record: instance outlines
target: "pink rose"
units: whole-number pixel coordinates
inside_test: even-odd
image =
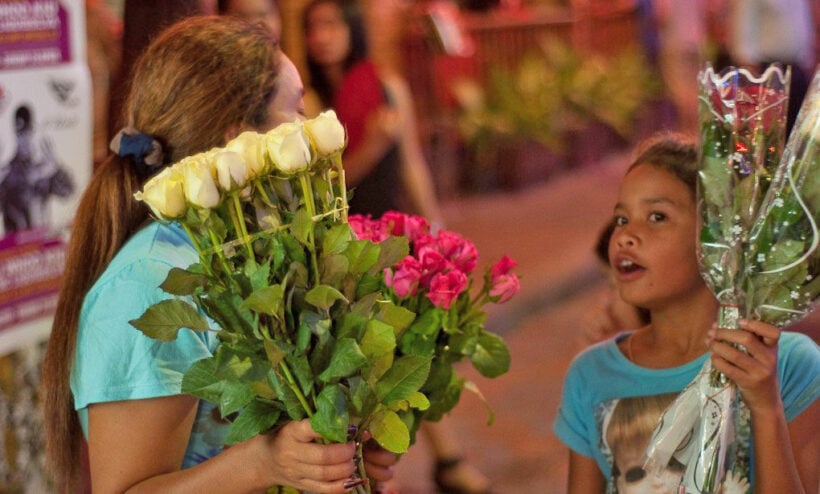
[[[407,215],[403,213],[395,211],[387,211],[381,216],[380,220],[385,231],[395,236],[405,236],[405,224]]]
[[[385,281],[387,286],[392,288],[398,297],[402,298],[415,295],[418,290],[419,284],[422,274],[422,267],[420,262],[411,256],[408,256],[393,267],[385,269]]]
[[[425,218],[420,216],[409,215],[394,211],[388,211],[382,215],[381,220],[384,230],[395,236],[406,236],[411,243],[421,236],[429,234],[430,230],[429,224]]]
[[[422,288],[430,288],[431,279],[437,274],[442,273],[451,269],[451,264],[443,257],[441,253],[432,246],[429,245],[422,248],[418,254],[418,259],[420,263],[422,275],[421,284]]]
[[[443,256],[454,264],[457,268],[465,273],[469,273],[473,271],[477,264],[478,253],[473,243],[454,233],[446,230],[441,230],[437,237],[437,244],[439,249]]]
[[[519,291],[520,287],[518,276],[510,272],[517,264],[516,262],[505,255],[497,263],[492,266],[490,273],[491,288],[489,294],[493,298],[498,298],[497,303],[502,303],[507,301]]]
[[[421,216],[407,216],[405,223],[405,233],[411,242],[415,242],[419,239],[430,234],[430,226],[427,220]]]
[[[520,283],[516,274],[505,274],[494,279],[489,294],[492,299],[498,298],[497,303],[504,303],[515,295],[520,290]]]
[[[378,243],[386,239],[390,235],[382,229],[382,224],[378,221],[372,220],[369,215],[361,215],[355,214],[348,217],[348,223],[356,236],[360,240],[370,240],[371,242]]]
[[[500,276],[508,274],[518,263],[507,256],[505,254],[499,261],[492,266],[491,271],[491,279],[495,280],[494,279]]]
[[[455,270],[445,273],[438,273],[432,277],[429,291],[426,297],[432,302],[434,306],[445,309],[449,309],[453,301],[466,289],[468,282],[466,275],[460,271]]]

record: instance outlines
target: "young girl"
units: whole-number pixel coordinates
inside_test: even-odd
[[[170,344],[147,338],[127,322],[140,316],[147,307],[169,296],[158,288],[172,267],[187,267],[199,259],[190,239],[178,225],[151,221],[146,207],[132,196],[152,176],[182,158],[223,144],[243,130],[267,131],[280,123],[302,118],[302,85],[294,65],[280,52],[268,29],[232,17],[201,17],[182,21],[155,39],[135,67],[126,114],[128,126],[112,143],[113,155],[99,167],[83,197],[74,221],[64,279],[43,371],[47,447],[51,472],[66,491],[77,492],[83,439],[87,439],[91,482],[94,492],[257,492],[276,484],[325,493],[340,493],[356,486],[353,444],[320,445],[308,421],[291,422],[272,434],[261,435],[227,449],[222,446],[226,427],[213,406],[180,392],[182,375],[194,361],[211,355],[218,343],[215,335],[184,330]],[[395,456],[382,450],[369,453],[369,473],[377,480],[389,480]]]
[[[570,493],[616,492],[613,456],[605,441],[614,403],[623,398],[679,392],[693,379],[707,358],[737,384],[751,415],[750,471],[741,479],[736,471],[730,479],[735,485],[751,482],[755,493],[791,493],[816,492],[818,484],[820,432],[816,425],[820,420],[820,351],[815,343],[802,334],[783,332],[761,321],[741,321],[741,330],[715,329],[714,322],[719,305],[699,274],[696,252],[697,228],[696,196],[697,154],[695,146],[678,137],[662,136],[649,142],[628,170],[622,182],[614,214],[616,228],[609,245],[609,261],[615,267],[620,294],[627,303],[650,310],[650,324],[639,330],[620,334],[583,352],[575,359],[565,379],[562,401],[553,430],[570,449],[569,484]],[[731,345],[740,344],[748,348],[746,355]]]

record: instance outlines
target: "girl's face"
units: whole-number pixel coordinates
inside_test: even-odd
[[[694,196],[689,187],[673,174],[651,164],[641,164],[627,173],[621,186],[615,212],[616,227],[609,245],[610,263],[616,271],[616,278],[621,295],[627,303],[650,309],[657,309],[676,302],[705,286],[699,273],[696,255],[696,208]]]
[[[269,104],[268,111],[268,120],[263,128],[257,130],[265,132],[283,123],[305,119],[305,113],[303,101],[304,87],[296,67],[288,57],[282,53],[280,63],[280,71],[277,77],[275,93]]]
[[[326,2],[317,5],[307,14],[306,31],[306,46],[309,58],[319,66],[329,66],[343,64],[351,49],[350,30],[343,17],[341,9],[335,4]]]

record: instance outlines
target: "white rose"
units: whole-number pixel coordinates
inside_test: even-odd
[[[269,163],[265,155],[264,150],[263,136],[254,131],[246,131],[227,143],[225,147],[226,150],[238,153],[243,159],[249,170],[249,178],[251,179],[265,175],[269,172]]]
[[[219,186],[225,191],[230,191],[240,189],[245,186],[249,178],[249,170],[245,160],[236,152],[226,150],[222,150],[215,153],[214,161],[214,165],[216,169]]]
[[[311,153],[309,139],[301,122],[283,123],[265,134],[265,143],[268,154],[272,161],[275,168],[287,174],[293,174],[307,169],[311,161]]]
[[[157,217],[171,219],[180,217],[185,213],[187,206],[183,189],[183,182],[181,174],[171,167],[167,167],[153,177],[144,185],[143,190],[134,194],[135,199],[146,203]]]
[[[313,137],[313,141],[320,156],[328,156],[343,149],[345,145],[345,130],[334,111],[329,109],[328,111],[323,112],[313,119],[305,121],[304,124],[308,133]]]
[[[179,166],[183,179],[185,196],[188,202],[199,208],[210,209],[216,206],[220,200],[220,194],[214,178],[215,171],[212,165],[214,152],[207,152],[191,156],[182,160],[175,166]]]

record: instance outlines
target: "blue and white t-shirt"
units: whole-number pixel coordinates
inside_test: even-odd
[[[627,359],[616,345],[630,334],[622,333],[614,338],[590,347],[576,357],[566,375],[561,403],[553,431],[571,450],[595,460],[607,481],[608,493],[618,492],[618,485],[647,483],[647,492],[675,492],[684,467],[672,460],[660,477],[646,475],[641,466],[651,433],[664,410],[695,377],[708,357],[708,353],[682,366],[664,369],[650,369],[638,366]],[[778,364],[778,378],[787,421],[794,419],[820,396],[820,348],[808,337],[800,333],[783,332],[779,341]],[[738,461],[747,464],[730,466],[735,473],[727,482],[736,482],[735,488],[725,491],[746,492],[753,474],[749,459],[753,457],[748,412],[737,419],[735,435],[738,446],[742,451]]]
[[[154,222],[136,233],[121,249],[84,299],[80,317],[75,360],[70,379],[75,405],[85,436],[88,432],[88,406],[94,403],[162,397],[180,394],[183,373],[196,361],[211,356],[219,340],[213,332],[198,332],[182,329],[174,342],[163,342],[147,337],[128,322],[140,317],[149,306],[171,297],[159,287],[172,267],[185,268],[198,261],[198,256],[186,233],[177,224],[165,225]],[[212,404],[200,401],[183,467],[193,466],[221,452],[227,427]]]

